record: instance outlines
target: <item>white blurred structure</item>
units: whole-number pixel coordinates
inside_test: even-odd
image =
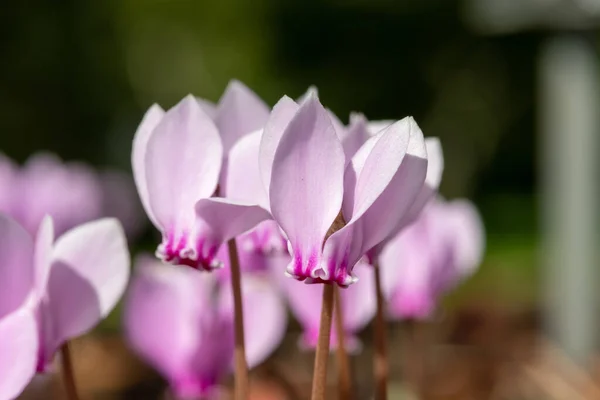
[[[546,28],[554,32],[541,47],[538,61],[539,157],[540,197],[543,276],[544,281],[545,321],[548,333],[578,362],[585,364],[594,357],[599,333],[600,312],[597,293],[600,285],[600,268],[597,264],[598,232],[599,221],[598,217],[600,178],[599,170],[600,117],[600,88],[598,55],[591,42],[586,39],[585,32],[600,24],[600,0],[470,0],[467,4],[465,16],[471,25],[480,32],[491,34],[508,33],[531,28]]]

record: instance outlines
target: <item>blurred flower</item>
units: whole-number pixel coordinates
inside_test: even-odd
[[[102,217],[102,191],[98,184],[97,177],[91,168],[81,163],[64,163],[55,155],[48,153],[38,153],[31,156],[22,168],[13,167],[12,181],[11,188],[2,195],[10,205],[4,211],[13,217],[32,235],[36,233],[43,218],[47,214],[53,217],[57,235],[79,224]],[[5,158],[3,162],[11,162]]]
[[[440,297],[453,288],[463,279],[471,275],[481,262],[485,243],[485,233],[479,214],[473,205],[464,199],[447,202],[441,199],[435,199],[426,206],[418,220],[387,244],[380,257],[383,290],[389,300],[388,309],[393,318],[428,318],[434,310]]]
[[[209,397],[213,394],[221,380],[230,372],[233,364],[234,343],[232,294],[228,285],[219,285],[214,274],[205,274],[192,269],[167,267],[161,262],[150,257],[139,257],[136,265],[136,273],[126,297],[124,313],[124,330],[131,347],[135,351],[166,378],[178,398]],[[275,350],[284,336],[287,324],[285,308],[275,288],[262,279],[244,276],[242,283],[242,289],[245,315],[244,322],[247,360],[250,367],[258,365]]]
[[[334,282],[345,287],[356,280],[351,273],[354,266],[367,251],[386,238],[409,211],[424,183],[427,167],[426,151],[422,132],[412,118],[406,118],[393,124],[365,142],[345,168],[346,162],[343,148],[331,120],[330,114],[325,110],[313,94],[300,106],[287,97],[282,98],[273,109],[269,120],[265,126],[260,147],[260,163],[262,180],[267,186],[271,213],[286,235],[292,259],[286,272],[297,279],[310,282]]]
[[[108,170],[98,173],[86,164],[77,162],[64,162],[54,154],[42,152],[34,154],[20,167],[7,157],[0,154],[0,210],[14,218],[32,235],[36,233],[45,214],[52,215],[56,233],[60,234],[80,224],[103,217],[116,217],[122,222],[129,237],[134,238],[143,226],[140,209],[133,182],[127,174],[114,170]]]
[[[0,293],[0,355],[0,398],[15,398],[35,373],[48,371],[55,353],[66,341],[89,331],[113,308],[124,290],[129,274],[129,258],[125,238],[119,223],[114,219],[105,219],[87,223],[69,231],[54,241],[52,218],[47,215],[41,223],[38,235],[35,239],[16,222],[1,214],[0,219],[0,246],[5,260],[0,265],[0,285],[7,285]]]
[[[0,215],[0,251],[3,257],[0,266],[0,399],[14,399],[20,394],[35,374],[38,351],[38,334],[35,316],[35,298],[34,283],[35,275],[34,244],[30,235],[18,224],[4,215]]]
[[[199,269],[211,270],[222,266],[222,262],[215,257],[222,243],[248,230],[269,217],[268,213],[255,202],[243,202],[230,195],[228,188],[240,183],[230,178],[227,172],[234,162],[234,144],[246,134],[261,127],[268,115],[268,108],[247,88],[235,80],[228,87],[218,105],[214,109],[204,101],[200,102],[192,96],[188,96],[166,113],[157,105],[152,106],[145,115],[134,138],[132,157],[134,176],[139,193],[146,212],[153,223],[162,233],[163,239],[155,254],[168,263],[187,265]],[[219,194],[226,197],[212,197]]]
[[[368,325],[376,313],[376,296],[374,290],[374,275],[365,261],[359,261],[354,270],[359,278],[359,282],[346,288],[340,288],[340,296],[342,308],[345,346],[352,352],[358,352],[362,346],[356,334]],[[314,311],[321,309],[322,298],[321,289],[318,285],[299,285],[293,280],[283,277],[280,281],[292,312],[303,328],[300,346],[306,349],[314,349],[317,343],[320,321],[320,315]],[[338,335],[334,326],[331,332],[331,345],[333,349],[337,346]]]
[[[66,341],[88,332],[110,313],[124,292],[129,276],[130,261],[124,232],[119,222],[113,218],[106,218],[86,223],[70,230],[54,241],[52,218],[48,216],[42,221],[35,245],[36,290],[39,297],[39,304],[37,310],[37,318],[40,343],[37,369],[39,373],[48,371],[55,353]]]

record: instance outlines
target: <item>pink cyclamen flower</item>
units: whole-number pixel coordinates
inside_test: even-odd
[[[56,352],[64,342],[88,332],[110,313],[124,292],[129,276],[130,259],[124,232],[120,222],[113,218],[106,218],[86,223],[67,231],[55,241],[51,217],[46,217],[42,223],[37,237],[35,250],[36,268],[36,286],[40,301],[37,309],[40,344],[37,369],[40,373],[48,370]]]
[[[31,371],[47,372],[58,348],[67,341],[88,332],[111,311],[124,291],[129,274],[129,258],[124,234],[120,225],[115,219],[102,219],[81,225],[65,233],[55,241],[51,216],[44,217],[35,241],[16,221],[0,215],[0,232],[6,263],[1,265],[0,281],[10,283],[10,289],[1,292],[3,297],[0,306],[0,315],[6,315],[21,303],[25,293],[32,293],[22,317],[27,326],[20,328],[19,335],[23,335],[22,342],[28,344],[35,353]],[[28,353],[23,355],[23,362],[27,361],[27,366],[18,367],[9,375],[0,373],[0,389],[4,383],[11,384],[8,379],[17,379],[17,372],[23,380],[30,377],[30,357]],[[34,316],[35,341],[29,339],[29,322],[26,318],[29,312]],[[11,351],[20,351],[16,345]]]
[[[345,345],[350,352],[357,353],[361,348],[361,343],[355,335],[367,326],[374,316],[376,311],[376,296],[373,290],[374,284],[374,274],[370,271],[370,267],[366,262],[361,260],[357,264],[354,270],[359,278],[360,282],[347,288],[340,290],[342,309]],[[282,288],[292,312],[304,329],[299,343],[301,348],[308,349],[315,349],[317,344],[320,322],[320,315],[314,311],[321,308],[322,299],[321,288],[317,285],[299,285],[293,280],[284,277],[280,278]],[[331,348],[337,348],[338,336],[335,323],[331,332]]]
[[[366,141],[347,164],[342,144],[327,112],[314,95],[299,105],[287,97],[282,98],[274,108],[265,126],[260,148],[261,178],[267,189],[271,213],[287,237],[292,260],[286,272],[295,279],[338,284],[345,287],[356,280],[350,272],[365,252],[386,238],[408,212],[424,183],[427,167],[427,155],[422,132],[412,118],[406,118],[391,125]]]
[[[33,236],[37,231],[41,222],[45,215],[50,215],[54,218],[55,230],[59,234],[80,224],[98,218],[102,217],[102,191],[95,172],[85,164],[73,162],[65,163],[53,154],[47,153],[38,153],[31,156],[21,168],[17,166],[9,159],[5,157],[0,157],[0,188],[6,187],[0,194],[0,211],[4,212],[16,219]]]
[[[150,107],[137,131],[133,142],[132,161],[134,176],[142,203],[151,221],[161,231],[163,239],[156,252],[157,256],[166,262],[191,266],[198,269],[210,270],[221,267],[222,263],[216,256],[221,245],[228,240],[248,230],[269,217],[269,213],[254,202],[243,201],[228,194],[228,187],[237,185],[238,181],[232,181],[227,172],[235,162],[230,155],[233,145],[246,134],[258,128],[264,119],[268,118],[268,108],[241,83],[234,81],[228,88],[216,108],[212,109],[204,100],[201,104],[194,96],[188,96],[166,113],[157,105]],[[266,110],[264,117],[259,117]]]
[[[465,200],[457,200],[449,202],[436,198],[427,205],[417,220],[386,245],[379,259],[382,272],[382,281],[384,293],[389,300],[388,308],[392,318],[428,318],[434,311],[440,297],[473,273],[481,261],[485,244],[485,235],[483,225],[476,209],[471,203]]]
[[[188,268],[170,268],[150,257],[140,257],[137,262],[135,275],[126,298],[124,313],[124,327],[126,336],[132,349],[163,375],[178,398],[211,397],[224,377],[231,371],[233,364],[234,338],[232,296],[228,285],[220,286],[213,275],[207,275]],[[242,283],[242,291],[245,314],[244,322],[247,360],[250,367],[260,364],[278,346],[286,331],[286,310],[276,290],[267,282],[260,279],[244,276]]]

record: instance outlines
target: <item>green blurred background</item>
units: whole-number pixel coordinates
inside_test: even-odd
[[[530,302],[536,298],[536,187],[535,64],[537,46],[545,33],[530,33],[493,37],[482,36],[470,31],[463,21],[460,2],[447,0],[350,0],[256,1],[76,0],[54,1],[30,0],[2,5],[0,43],[0,150],[20,162],[36,150],[51,150],[67,160],[83,160],[98,166],[111,166],[130,171],[131,140],[145,109],[155,101],[168,108],[188,93],[216,101],[232,77],[243,81],[272,106],[283,93],[297,98],[311,85],[317,85],[321,99],[346,123],[350,111],[363,111],[369,119],[399,118],[413,114],[427,136],[441,136],[447,162],[441,192],[449,198],[468,196],[479,205],[488,231],[488,249],[485,263],[478,274],[461,289],[454,300],[480,295],[513,303]],[[133,247],[150,249],[155,245],[150,227],[146,236]]]

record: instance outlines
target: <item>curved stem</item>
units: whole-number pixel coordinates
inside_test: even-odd
[[[327,365],[329,354],[333,304],[333,295],[334,287],[330,284],[323,284],[323,296],[319,334],[315,357],[311,399],[314,400],[325,400],[326,396],[327,374]]]
[[[235,392],[234,396],[235,400],[246,400],[249,388],[248,371],[245,350],[242,297],[241,286],[241,276],[239,258],[235,239],[228,240],[228,246],[231,269],[231,282],[233,295],[234,309],[235,348],[235,371],[234,375],[235,383]]]

